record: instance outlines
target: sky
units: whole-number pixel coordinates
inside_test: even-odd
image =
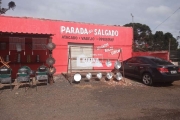
[[[131,22],[145,24],[151,28],[153,34],[157,31],[162,31],[165,33],[170,32],[176,39],[180,34],[180,0],[13,0],[16,4],[16,9],[7,11],[5,15],[7,16],[30,17],[37,18],[41,18],[57,20],[70,21],[89,23],[99,24],[112,25],[120,25],[122,26]],[[1,7],[6,7],[11,0],[2,0],[2,3]],[[178,41],[180,42],[180,38]]]

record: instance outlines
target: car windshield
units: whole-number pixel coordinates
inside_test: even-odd
[[[172,65],[172,63],[163,59],[157,58],[150,58],[152,61],[159,65]]]

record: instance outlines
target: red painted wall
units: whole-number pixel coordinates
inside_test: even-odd
[[[156,51],[154,52],[133,52],[133,54],[131,55],[136,56],[153,56],[161,58],[167,60],[169,60],[169,52],[167,51]]]
[[[56,44],[56,47],[54,51],[53,49],[53,57],[55,58],[56,62],[54,66],[55,66],[57,71],[56,74],[67,71],[67,62],[68,64],[67,58],[67,54],[68,50],[67,47],[68,43],[86,43],[93,44],[94,46],[94,54],[103,54],[103,58],[107,59],[111,59],[115,58],[115,60],[118,56],[118,54],[112,54],[121,47],[122,53],[122,57],[124,60],[132,56],[132,28],[130,27],[109,26],[105,25],[103,25],[92,24],[73,22],[69,22],[57,20],[47,20],[43,19],[27,18],[0,16],[0,31],[5,32],[31,33],[38,34],[53,34],[52,41],[52,42]],[[113,50],[110,52],[105,52],[105,49],[111,48],[109,47],[113,47]],[[102,48],[97,50],[97,48],[107,44],[109,45],[104,48]],[[86,40],[82,39],[86,38]]]
[[[47,59],[49,55],[47,54],[49,53],[44,50],[33,50],[33,53],[29,45],[31,45],[32,40],[30,39],[32,38],[25,38],[26,43],[25,44],[25,50],[22,50],[20,53],[19,51],[21,63],[17,62],[18,54],[16,50],[9,50],[9,46],[8,41],[9,43],[9,39],[6,35],[6,37],[2,35],[0,35],[0,44],[1,42],[6,43],[6,46],[4,50],[0,49],[0,55],[4,60],[4,61],[6,60],[6,56],[9,55],[9,61],[11,62],[7,64],[10,65],[11,69],[13,70],[12,75],[13,78],[16,78],[16,73],[17,75],[18,70],[20,67],[25,65],[30,67],[33,70],[37,70],[38,67],[43,64],[46,65],[46,59]],[[38,63],[37,61],[37,55],[39,55],[40,59]],[[30,56],[30,61],[27,61],[27,57]],[[2,65],[0,62],[0,66]]]

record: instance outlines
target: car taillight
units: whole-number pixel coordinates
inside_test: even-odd
[[[179,67],[178,72],[180,72],[180,68]]]
[[[156,68],[160,71],[158,72],[165,73],[169,72],[167,68]]]

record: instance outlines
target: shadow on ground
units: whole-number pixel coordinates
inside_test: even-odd
[[[153,83],[152,87],[169,87],[173,86],[173,83],[159,82],[155,83]],[[133,82],[135,82],[139,84],[143,84],[144,85],[140,79],[135,78],[127,76],[125,77],[127,78]]]

